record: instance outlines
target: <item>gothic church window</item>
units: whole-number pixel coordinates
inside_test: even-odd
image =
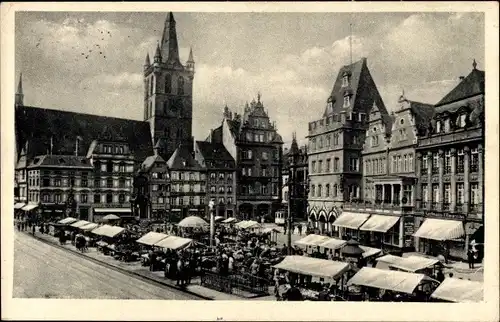
[[[178,95],[184,95],[184,79],[181,75],[178,79]]]
[[[165,80],[165,93],[171,93],[172,82],[171,81],[171,77],[170,75],[166,75]]]

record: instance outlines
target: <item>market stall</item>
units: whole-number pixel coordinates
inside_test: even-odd
[[[78,221],[78,219],[71,217],[67,217],[65,218],[64,218],[58,221],[59,224],[68,225],[69,225]]]
[[[439,283],[439,282],[423,274],[418,274],[399,271],[392,271],[369,267],[363,267],[348,281],[347,285],[368,288],[371,290],[365,292],[371,300],[375,300],[379,298],[381,294],[375,294],[374,290],[383,290],[383,296],[391,296],[392,301],[402,295],[407,297],[410,296],[412,299],[427,300],[431,293]],[[364,293],[363,290],[358,289],[357,292]]]
[[[86,225],[90,223],[91,222],[89,222],[85,220],[80,220],[78,221],[77,221],[69,225],[70,227],[75,228],[79,228]]]
[[[320,251],[320,245],[331,239],[330,237],[314,234],[310,234],[299,240],[294,243],[294,244],[305,248],[307,253],[311,254],[312,253],[316,254],[321,252]]]
[[[153,244],[155,246],[167,249],[173,250],[177,250],[186,248],[193,244],[193,239],[180,237],[176,236],[168,236],[168,237],[157,242]]]
[[[449,302],[461,303],[482,302],[484,299],[484,282],[466,280],[453,278],[448,278],[443,281],[431,295],[432,298]]]
[[[327,288],[330,289],[330,285],[334,285],[341,288],[344,283],[344,274],[348,272],[352,267],[349,263],[327,260],[295,255],[287,256],[280,263],[273,266],[276,269],[286,271],[293,274],[289,276],[290,284],[293,285],[297,285],[305,299],[317,300],[320,293]],[[328,279],[330,283],[328,285],[321,283],[326,279]],[[313,280],[312,278],[319,279],[319,282]],[[332,296],[335,294],[329,294]]]
[[[232,224],[237,222],[237,219],[233,217],[230,217],[222,221],[223,224]]]
[[[156,258],[160,257],[160,260],[164,257],[156,250],[154,244],[159,242],[169,237],[168,235],[162,233],[152,232],[148,232],[135,242],[143,245],[142,250],[140,255],[141,259],[141,265],[146,266],[151,265],[151,263],[153,256]],[[153,271],[158,269],[155,264],[151,268]],[[153,262],[157,263],[156,262],[153,258]]]
[[[385,255],[376,259],[376,261],[386,264],[389,268],[413,273],[417,272],[424,273],[427,275],[432,275],[434,270],[437,266],[442,266],[438,259],[428,258],[417,256],[401,257],[390,255]],[[379,266],[377,263],[377,267]]]
[[[247,220],[249,221],[244,221],[238,222],[235,226],[240,229],[250,231],[255,232],[262,228],[262,225],[257,222],[252,220]]]

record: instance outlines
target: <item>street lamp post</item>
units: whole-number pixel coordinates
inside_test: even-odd
[[[208,206],[209,206],[210,218],[210,246],[212,247],[214,243],[215,226],[214,225],[214,207],[215,203],[213,199],[211,201],[210,199]]]
[[[289,192],[288,203],[288,213],[286,225],[287,225],[287,242],[288,254],[292,256],[292,202],[294,194],[294,182],[293,169],[291,165],[290,165],[289,169],[288,188]]]

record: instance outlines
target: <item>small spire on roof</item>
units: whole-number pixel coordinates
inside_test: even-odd
[[[162,57],[161,54],[160,45],[159,47],[159,42],[157,42],[156,53],[155,51],[154,61],[156,62],[160,62]]]
[[[259,91],[257,96],[258,98],[258,103],[260,103],[261,95],[260,91]]]
[[[188,63],[190,62],[194,62],[192,50],[192,47],[190,47],[190,49],[189,56],[187,61]]]
[[[144,66],[150,66],[150,59],[149,54],[148,52],[145,59],[145,63]]]
[[[474,70],[476,70],[477,64],[476,60],[474,58],[473,60],[473,64],[472,65]]]

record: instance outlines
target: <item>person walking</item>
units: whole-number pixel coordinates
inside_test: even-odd
[[[467,253],[467,257],[468,261],[469,269],[474,269],[474,254],[472,250],[473,249],[469,249]]]
[[[302,234],[302,224],[298,224],[298,230],[300,237]]]
[[[36,226],[34,225],[32,225],[32,232],[33,236],[35,236]]]

